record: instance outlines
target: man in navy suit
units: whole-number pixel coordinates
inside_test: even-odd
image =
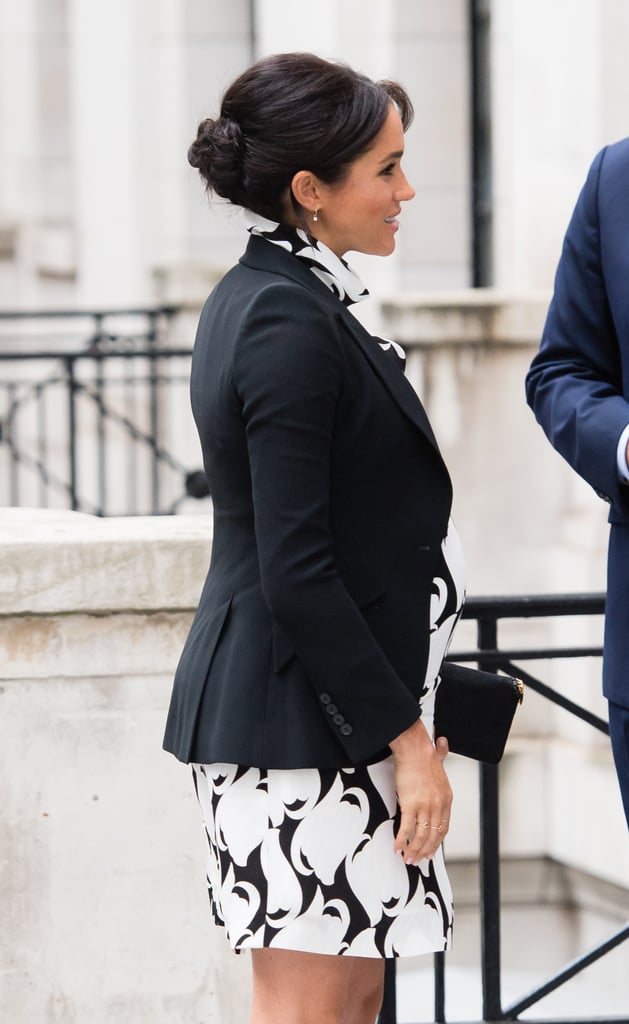
[[[552,444],[609,505],[610,532],[603,668],[603,689],[609,703],[610,736],[626,815],[629,820],[629,138],[605,148],[593,162],[567,231],[541,345],[527,376],[527,399]]]

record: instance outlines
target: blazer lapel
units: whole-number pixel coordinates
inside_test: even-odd
[[[358,345],[393,398],[409,418],[422,432],[428,439],[441,457],[437,442],[425,410],[416,392],[401,368],[383,352],[378,343],[378,339],[368,333],[362,326],[344,307],[338,315],[343,325]]]
[[[374,370],[400,408],[427,438],[442,459],[437,442],[420,399],[401,369],[381,349],[376,338],[369,333],[340,301],[336,295],[312,273],[308,266],[290,253],[260,237],[252,236],[240,262],[256,269],[277,273],[289,278],[312,291],[327,301],[347,332],[358,345]]]

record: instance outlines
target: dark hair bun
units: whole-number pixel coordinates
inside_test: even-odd
[[[242,131],[238,123],[230,118],[222,116],[216,120],[206,119],[199,126],[196,138],[188,150],[188,161],[192,167],[198,169],[206,184],[207,189],[232,202],[238,203],[242,190],[244,151],[244,143]]]
[[[385,122],[392,103],[397,107],[404,131],[412,121],[413,111],[409,97],[399,84],[387,81],[374,82],[343,64],[330,62],[309,53],[283,53],[263,58],[242,73],[223,94],[219,118],[203,120],[188,153],[188,160],[200,173],[209,192],[275,221],[292,220],[303,213],[291,190],[292,179],[299,170],[309,170],[322,181],[331,184],[341,182],[354,161],[369,149]]]

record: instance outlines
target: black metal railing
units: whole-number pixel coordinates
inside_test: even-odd
[[[601,593],[586,594],[469,598],[465,605],[462,618],[476,622],[477,646],[473,649],[449,654],[452,661],[476,663],[481,669],[504,672],[522,679],[526,687],[602,733],[609,734],[607,722],[553,688],[522,667],[521,662],[563,658],[601,657],[601,646],[583,646],[508,648],[499,646],[498,625],[501,620],[540,618],[563,616],[603,616],[606,597]],[[589,949],[543,983],[508,1005],[503,1006],[501,976],[500,856],[499,833],[499,766],[479,764],[480,797],[479,804],[480,826],[480,967],[482,998],[482,1018],[474,1024],[520,1021],[520,1015],[594,963],[629,939],[629,922],[593,948]],[[439,1024],[446,1022],[445,1004],[447,954],[439,953],[434,956],[434,1019]],[[396,1024],[395,960],[388,960],[385,967],[385,997],[378,1024]],[[619,1017],[556,1018],[551,1022],[538,1018],[525,1018],[535,1024],[629,1024],[629,1015]]]
[[[190,347],[175,347],[171,341],[173,319],[178,311],[174,306],[156,308],[89,312],[0,313],[0,481],[4,480],[2,504],[68,508],[98,515],[173,514],[187,496],[203,496],[199,450],[189,408],[188,391]]]

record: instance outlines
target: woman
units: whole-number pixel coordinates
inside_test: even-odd
[[[342,257],[349,250],[384,256],[393,253],[401,205],[415,195],[401,168],[405,130],[413,117],[410,101],[399,84],[371,81],[348,68],[307,54],[284,54],[259,61],[227,88],[218,119],[203,121],[188,155],[211,191],[248,211],[251,236],[244,256],[213,291],[201,315],[192,364],[191,397],[215,511],[211,566],[175,678],[164,746],[192,767],[209,843],[208,876],[213,912],[235,949],[252,949],[254,983],[252,1022],[373,1024],[381,1004],[384,958],[444,949],[451,931],[451,896],[441,852],[453,798],[443,765],[448,743],[432,744],[431,716],[438,671],[463,599],[459,545],[449,523],[451,484],[423,408],[403,374],[400,347],[369,336],[347,308],[367,293]]]

